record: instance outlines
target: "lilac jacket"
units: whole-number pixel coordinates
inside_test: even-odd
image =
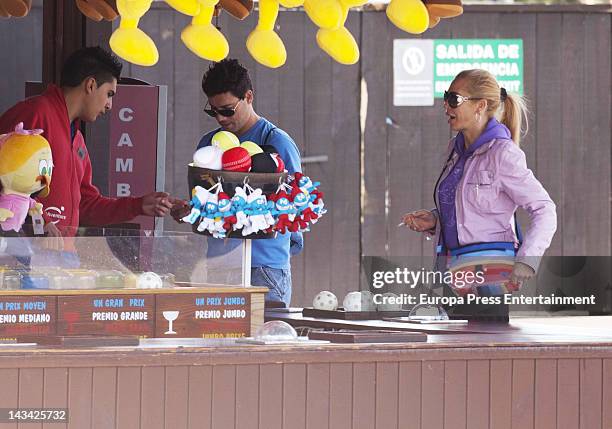
[[[466,163],[463,175],[457,187],[456,200],[456,213],[459,245],[487,242],[518,242],[514,226],[514,213],[519,206],[529,213],[531,224],[529,229],[524,235],[522,244],[517,254],[517,260],[525,263],[537,270],[541,257],[550,244],[557,227],[556,206],[545,189],[527,166],[525,154],[513,141],[504,139],[495,139],[479,147]],[[448,160],[438,184],[442,181],[451,170],[458,157],[456,153]],[[436,243],[439,243],[440,226],[438,221],[435,229]],[[450,142],[448,156],[454,145],[454,139]]]

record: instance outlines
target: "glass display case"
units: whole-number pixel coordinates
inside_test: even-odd
[[[102,228],[87,228],[64,233],[64,238],[20,236],[0,236],[0,338],[49,335],[100,335],[152,337],[223,338],[249,336],[253,328],[262,325],[265,288],[250,286],[250,240],[221,240],[188,232],[157,233],[148,231]]]

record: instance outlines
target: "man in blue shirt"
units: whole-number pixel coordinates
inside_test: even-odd
[[[255,112],[253,106],[254,94],[252,84],[247,70],[235,59],[226,59],[217,63],[213,63],[203,76],[202,87],[208,99],[205,112],[216,119],[221,127],[207,133],[201,139],[197,149],[210,145],[212,136],[221,130],[232,132],[239,138],[240,142],[251,141],[261,146],[272,145],[285,163],[285,167],[290,174],[301,171],[301,163],[298,147],[288,134]],[[291,296],[291,284],[290,255],[299,253],[303,245],[301,233],[277,234],[276,238],[253,240],[252,249],[251,285],[267,286],[270,290],[266,297],[266,301],[279,301],[289,306]],[[208,256],[216,256],[240,244],[241,240],[233,239],[234,245],[224,243],[220,240],[209,239]]]

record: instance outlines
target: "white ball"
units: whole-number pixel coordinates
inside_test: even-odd
[[[375,311],[376,307],[373,303],[373,296],[371,292],[367,291],[363,291],[359,292],[351,292],[346,295],[343,301],[343,308],[347,311]]]
[[[163,282],[160,276],[154,272],[145,272],[140,274],[137,281],[137,287],[144,289],[153,289],[162,288]]]
[[[202,168],[206,168],[214,170],[222,170],[222,160],[223,150],[215,146],[207,146],[199,149],[194,153],[193,158],[194,166]]]
[[[315,297],[313,301],[313,308],[321,310],[336,310],[338,306],[338,300],[336,296],[332,292],[328,291],[320,291]]]
[[[362,306],[362,311],[376,311],[376,305],[374,302],[374,297],[373,293],[367,290],[363,291],[361,291],[362,298],[361,302]]]
[[[381,303],[377,305],[377,311],[398,311],[402,310],[402,305],[399,301],[399,296],[393,293],[390,292],[382,294]],[[394,302],[389,302],[385,300],[385,296],[387,298],[394,298],[390,301]]]
[[[362,296],[360,292],[354,291],[347,294],[343,300],[343,307],[345,311],[362,311]]]

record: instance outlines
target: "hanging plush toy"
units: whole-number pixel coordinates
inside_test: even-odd
[[[32,0],[0,0],[0,16],[8,18],[12,16],[15,17],[23,17],[27,15],[31,9],[32,5]]]
[[[243,20],[248,17],[253,8],[253,0],[220,0],[219,4],[222,9],[226,11],[236,19]]]
[[[261,231],[266,231],[270,226],[274,225],[275,221],[271,216],[266,197],[263,193],[261,189],[251,189],[248,199],[247,208],[245,212],[249,217],[250,226],[243,228],[242,235],[246,236],[251,234],[255,234]]]
[[[119,14],[117,9],[116,0],[85,0],[88,4],[94,8],[104,19],[108,21],[112,21],[118,18]]]
[[[234,213],[236,217],[236,221],[233,225],[233,230],[235,231],[249,225],[249,221],[245,211],[248,196],[243,188],[239,186],[235,188],[234,195],[231,200]]]
[[[310,19],[317,27],[331,29],[339,27],[341,25],[343,17],[343,11],[341,5],[337,0],[304,0],[304,9],[307,15]]]
[[[216,225],[219,234],[225,237],[226,233],[231,232],[233,228],[233,226],[237,221],[231,199],[226,193],[221,191],[218,197],[219,212],[221,213],[222,217],[220,220],[220,225]]]
[[[202,232],[207,231],[212,234],[215,232],[215,219],[220,215],[218,211],[218,196],[216,193],[212,193],[209,197],[207,201],[204,205],[203,209],[200,216],[201,220],[197,228],[198,231]]]
[[[192,197],[190,203],[192,207],[190,214],[182,218],[182,221],[192,224],[196,223],[200,217],[202,209],[208,200],[210,193],[208,190],[200,186],[196,186],[192,191]]]
[[[367,2],[367,0],[337,0],[342,10],[342,18],[339,25],[333,28],[322,28],[318,30],[316,37],[317,43],[321,49],[329,55],[336,61],[342,64],[348,65],[355,64],[359,59],[360,55],[358,46],[353,36],[344,25],[348,16],[349,8],[355,6],[359,6]]]
[[[450,18],[458,16],[463,13],[463,9],[461,0],[423,0],[429,14],[429,28],[435,27],[439,22],[441,18]]]
[[[191,16],[195,16],[199,13],[200,9],[200,5],[198,0],[165,0],[168,5],[177,11],[186,15]]]
[[[289,196],[283,188],[280,191],[272,195],[271,197],[275,203],[274,209],[272,213],[277,220],[276,224],[274,225],[273,230],[284,233],[293,228],[293,223],[296,214],[296,210],[290,200]]]
[[[29,196],[39,191],[39,196],[45,198],[49,193],[49,189],[53,168],[53,163],[51,149],[47,140],[41,135],[43,131],[39,129],[31,130],[23,130],[23,123],[19,123],[15,128],[14,132],[0,136],[0,182],[2,186],[0,193],[0,226],[3,231],[12,231],[19,232],[28,214],[41,217],[42,211],[42,205]]]
[[[150,8],[152,0],[117,0],[117,7],[121,17],[120,25],[113,33],[109,41],[110,47],[118,56],[131,63],[143,66],[151,66],[157,63],[159,58],[159,54],[154,42],[148,35],[138,28],[138,24],[140,19]]]
[[[255,60],[261,64],[270,68],[277,68],[283,65],[286,61],[287,55],[285,47],[282,41],[278,35],[274,30],[274,26],[278,15],[279,5],[278,0],[259,0],[259,18],[257,26],[250,34],[247,39],[246,44],[248,51]]]
[[[386,13],[390,21],[396,26],[402,30],[414,34],[420,34],[427,30],[429,23],[429,13],[422,0],[391,0],[390,4],[387,6]]]
[[[217,62],[225,58],[229,52],[229,45],[224,35],[211,23],[215,8],[219,0],[198,0],[200,7],[199,12],[192,20],[191,24],[184,29],[181,34],[181,39],[188,49],[201,58]]]

